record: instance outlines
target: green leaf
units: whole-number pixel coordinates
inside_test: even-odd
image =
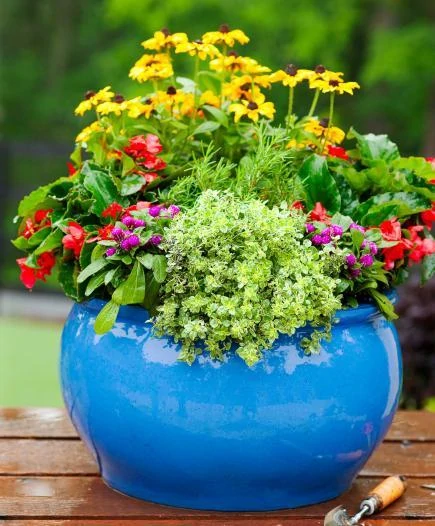
[[[431,254],[425,256],[422,263],[421,276],[421,280],[422,284],[423,284],[433,277],[435,274],[435,254]]]
[[[141,175],[137,174],[132,174],[122,179],[121,184],[121,190],[120,192],[122,196],[126,196],[134,194],[141,190],[145,183],[144,179]]]
[[[163,255],[155,255],[153,259],[152,270],[153,268],[153,274],[155,279],[158,283],[162,283],[165,279],[167,274],[167,258]]]
[[[136,259],[140,261],[140,262],[146,269],[151,270],[153,267],[153,261],[156,256],[152,254],[148,253],[144,254],[138,255],[137,254],[135,255]]]
[[[121,272],[121,267],[116,267],[108,270],[105,273],[104,281],[105,285],[108,285],[110,283],[111,283],[115,276]]]
[[[85,292],[85,296],[89,296],[91,294],[103,284],[105,279],[105,272],[101,273],[93,276],[89,281],[86,288]]]
[[[109,264],[108,260],[104,258],[101,258],[93,262],[80,272],[78,279],[77,278],[78,283],[82,283],[91,276]]]
[[[153,316],[156,312],[156,307],[159,295],[160,289],[160,284],[155,280],[154,276],[149,272],[146,278],[146,293],[143,304],[144,306],[149,312]]]
[[[212,132],[216,130],[221,126],[220,123],[213,121],[206,121],[201,124],[193,131],[192,135],[197,135],[199,134]]]
[[[20,236],[10,242],[17,248],[17,249],[22,251],[27,250],[30,248],[28,239],[27,239],[22,236]]]
[[[101,258],[105,254],[106,250],[107,250],[105,246],[98,244],[96,244],[93,249],[91,255],[91,262],[93,262]],[[111,242],[112,247],[113,246],[113,242]]]
[[[92,169],[85,163],[84,168],[82,172],[85,176],[83,182],[84,187],[91,193],[94,199],[94,203],[91,208],[91,211],[99,215],[111,204],[115,201],[123,205],[127,202],[120,196],[114,183],[109,175],[104,172]]]
[[[98,315],[95,322],[94,329],[96,334],[103,334],[109,331],[113,326],[116,321],[120,306],[113,301],[109,301],[102,309]]]
[[[417,193],[407,192],[389,192],[376,195],[360,205],[356,211],[355,218],[363,224],[368,226],[378,224],[384,220],[389,219],[395,216],[399,218],[419,213],[431,207],[431,201]]]
[[[352,218],[346,215],[344,215],[338,212],[337,212],[332,216],[331,221],[331,223],[334,224],[338,225],[342,227],[344,231],[348,230],[350,225],[354,222]]]
[[[144,270],[139,261],[136,261],[131,272],[126,281],[123,282],[114,292],[112,296],[112,300],[120,305],[136,304],[144,302],[145,290],[145,277]]]
[[[136,164],[133,158],[123,153],[122,158],[122,175],[123,177],[128,174],[131,170],[135,169],[136,165]]]
[[[364,135],[359,134],[355,129],[351,128],[347,136],[349,139],[356,138],[361,155],[361,159],[365,164],[370,165],[372,161],[382,159],[388,162],[400,158],[399,150],[396,144],[389,140],[388,135],[376,135],[371,133]]]
[[[205,105],[201,108],[210,114],[211,114],[214,119],[221,125],[226,128],[228,128],[229,124],[228,118],[225,112],[224,112],[220,109],[213,106],[207,105]]]
[[[379,309],[385,316],[389,320],[393,320],[398,318],[397,314],[395,313],[393,304],[391,302],[385,295],[374,289],[369,289],[370,294],[375,301]]]
[[[57,228],[57,229],[53,231],[46,237],[35,251],[35,255],[39,255],[45,252],[54,250],[62,245],[62,240],[65,234],[61,230]]]
[[[309,209],[314,208],[316,202],[320,202],[329,212],[334,213],[340,210],[341,203],[341,199],[337,185],[328,168],[326,160],[322,155],[312,154],[303,163],[299,170],[298,174],[306,194],[306,201]]]
[[[356,229],[351,229],[351,235],[353,246],[353,250],[355,251],[359,250],[364,239],[364,233]]]
[[[70,260],[68,261],[62,261],[59,265],[58,280],[64,291],[66,295],[75,301],[81,301],[81,294],[78,289],[77,280],[78,268],[74,260]]]
[[[46,185],[35,190],[28,195],[23,198],[19,204],[18,209],[18,215],[22,217],[26,217],[33,214],[41,206],[39,206],[45,199],[48,193],[48,191],[51,185]]]

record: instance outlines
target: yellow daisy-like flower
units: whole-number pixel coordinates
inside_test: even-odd
[[[326,138],[326,142],[327,141],[334,144],[341,144],[345,137],[345,132],[339,128],[334,126],[328,127],[328,120],[324,119],[320,120],[313,118],[304,124],[304,130],[308,131],[308,132],[313,134],[317,137]]]
[[[104,131],[104,128],[99,121],[96,121],[85,127],[77,136],[75,140],[76,143],[86,143],[92,135],[93,133],[102,132]]]
[[[249,42],[249,37],[242,31],[238,29],[234,30],[230,30],[229,26],[225,24],[221,24],[218,31],[210,32],[205,33],[202,38],[202,41],[207,44],[221,45],[225,45],[229,47],[233,47],[236,42],[243,45]]]
[[[168,55],[164,54],[157,54],[153,55],[145,54],[139,59],[131,69],[129,73],[129,77],[140,82],[145,82],[149,80],[156,80],[168,78],[173,75],[173,69]]]
[[[260,88],[256,85],[250,82],[248,82],[241,84],[233,81],[229,83],[224,83],[222,87],[222,91],[223,95],[231,100],[253,100],[261,93]]]
[[[259,75],[263,73],[268,73],[271,71],[269,67],[262,66],[255,60],[249,57],[244,57],[240,56],[232,50],[227,56],[221,55],[217,58],[211,61],[209,65],[211,69],[217,72],[222,72],[226,71],[235,72],[239,71],[251,75]]]
[[[220,107],[220,99],[213,91],[209,90],[208,90],[204,92],[203,92],[201,96],[199,101],[200,105],[208,105],[216,107]]]
[[[310,87],[314,88],[318,88],[323,93],[337,93],[341,94],[346,93],[353,95],[353,90],[361,88],[359,84],[355,82],[346,82],[340,78],[335,79],[326,80],[322,79],[317,79],[310,82]]]
[[[102,102],[109,101],[113,98],[115,94],[111,90],[111,86],[107,86],[97,92],[89,91],[85,94],[85,100],[80,103],[75,109],[74,114],[82,116],[86,112],[90,110],[95,106]]]
[[[298,84],[307,79],[311,72],[308,70],[299,70],[295,65],[291,64],[287,64],[283,69],[275,72],[269,75],[270,82],[274,83],[277,82],[281,82],[285,86],[290,87],[294,87]]]
[[[316,147],[310,141],[306,140],[298,141],[296,139],[292,139],[287,143],[286,148],[289,149],[304,149],[308,148],[313,149]]]
[[[115,114],[117,116],[121,115],[122,112],[124,108],[122,104],[115,102],[107,101],[109,102],[104,102],[98,105],[96,109],[97,113],[101,115],[107,115],[111,113]]]
[[[265,98],[263,94],[259,93],[255,99],[250,101],[246,100],[242,100],[241,103],[234,103],[229,106],[229,111],[233,113],[235,122],[238,122],[245,115],[256,123],[261,115],[269,119],[273,119],[275,111],[276,111],[272,102],[265,102]]]
[[[149,50],[160,51],[167,48],[174,47],[180,44],[188,42],[188,38],[186,33],[176,33],[172,34],[165,28],[161,30],[156,32],[155,32],[153,37],[145,41],[141,44],[145,49]]]
[[[128,110],[127,116],[135,119],[143,115],[145,118],[149,118],[151,114],[154,109],[154,106],[151,99],[148,99],[144,104],[141,100],[140,96],[130,100],[125,101],[125,110]]]
[[[193,93],[186,93],[171,86],[165,91],[158,91],[153,98],[153,103],[156,107],[161,108],[169,112],[175,117],[190,114],[195,105],[195,99]]]
[[[205,60],[209,58],[213,58],[219,55],[219,51],[215,46],[211,44],[207,44],[200,40],[192,42],[185,42],[180,44],[176,46],[175,51],[177,53],[187,53],[191,56],[198,56],[200,60]]]

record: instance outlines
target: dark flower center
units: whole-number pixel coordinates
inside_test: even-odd
[[[224,33],[229,33],[230,29],[229,25],[227,24],[221,24],[219,28],[219,32]]]
[[[167,94],[170,95],[175,95],[177,92],[176,88],[173,86],[169,86],[166,91]]]
[[[293,64],[288,64],[282,69],[286,72],[285,73],[291,76],[295,76],[297,74],[298,68]]]
[[[167,37],[171,35],[171,33],[168,28],[165,27],[161,29],[161,33],[163,33],[165,37]]]
[[[314,70],[316,72],[314,73],[320,74],[324,73],[326,70],[326,69],[323,65],[319,64],[321,65],[317,65]]]
[[[201,39],[197,39],[193,41],[195,42],[193,43],[199,44],[203,44],[203,41]]]
[[[148,104],[152,104],[152,99],[149,98],[145,100],[144,103],[145,104],[150,105]]]
[[[247,83],[244,84],[240,86],[240,89],[243,91],[249,91],[251,88],[251,84],[247,82]]]
[[[228,51],[228,56],[234,57],[237,58],[239,56],[237,52],[235,51],[230,51],[229,53]]]
[[[88,100],[97,94],[96,93],[96,92],[92,90],[88,90],[85,94],[85,99]]]
[[[338,80],[333,80],[335,79],[331,80],[330,79],[329,84],[331,86],[336,87],[340,84]]]
[[[319,125],[323,127],[323,128],[327,128],[329,123],[329,119],[327,118],[323,118],[319,121]]]
[[[114,97],[113,102],[118,103],[122,103],[125,99],[121,94],[117,93]]]
[[[248,109],[250,110],[254,110],[258,109],[258,105],[254,102],[251,101],[247,106]]]

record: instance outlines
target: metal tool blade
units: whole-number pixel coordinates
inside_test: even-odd
[[[324,526],[351,526],[350,518],[346,510],[341,506],[339,506],[329,511],[325,517],[324,522]]]

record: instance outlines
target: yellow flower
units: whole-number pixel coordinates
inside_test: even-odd
[[[359,84],[355,82],[344,82],[344,80],[339,78],[335,79],[328,80],[318,79],[310,82],[310,88],[318,88],[322,93],[326,93],[330,92],[333,93],[338,92],[339,94],[348,93],[353,95],[353,90],[360,88]]]
[[[249,57],[244,57],[240,56],[232,50],[227,56],[221,55],[217,58],[211,61],[210,62],[210,69],[219,72],[229,71],[233,72],[238,71],[248,74],[257,75],[270,72],[270,68],[261,65],[255,60]]]
[[[111,86],[107,86],[97,92],[89,91],[85,94],[85,100],[80,103],[76,108],[74,112],[77,115],[82,115],[86,112],[92,109],[92,107],[97,105],[101,102],[109,101],[113,98],[115,94],[111,90]]]
[[[241,84],[233,79],[230,83],[224,83],[222,87],[222,91],[223,95],[231,100],[239,100],[243,99],[249,101],[254,99],[261,93],[258,86],[250,82],[248,82]],[[243,76],[235,78],[240,79],[244,78]]]
[[[173,69],[168,55],[164,54],[157,54],[153,55],[145,54],[140,58],[130,70],[129,77],[140,82],[145,82],[149,80],[156,80],[168,78],[173,75]]]
[[[104,102],[98,105],[96,109],[97,113],[101,114],[102,115],[107,115],[111,113],[113,113],[118,116],[122,113],[123,109],[122,104],[116,102],[112,102],[108,101],[109,102]]]
[[[194,95],[191,93],[186,93],[171,86],[165,91],[158,91],[152,99],[155,106],[163,109],[169,112],[174,116],[177,117],[189,114],[194,109],[195,103]]]
[[[219,55],[219,51],[214,45],[210,44],[205,44],[200,40],[192,42],[185,42],[180,44],[176,46],[175,53],[187,53],[191,56],[198,56],[200,60],[205,60],[208,58],[213,58]]]
[[[286,148],[289,149],[304,149],[308,148],[313,149],[316,147],[308,140],[303,140],[299,142],[295,139],[292,139],[287,143]]]
[[[245,44],[249,42],[249,38],[244,34],[244,32],[238,29],[231,31],[227,24],[220,25],[219,31],[208,32],[203,35],[202,40],[205,44],[225,45],[232,48],[235,44],[237,42],[241,44]]]
[[[142,46],[146,49],[151,50],[158,51],[179,45],[188,41],[187,33],[177,33],[171,34],[166,28],[154,33],[154,37],[149,39],[142,42]]]
[[[216,107],[220,107],[220,99],[213,91],[209,90],[203,92],[200,98],[200,105],[208,105]]]
[[[338,127],[332,126],[328,129],[328,120],[326,119],[318,120],[314,118],[304,124],[304,130],[309,131],[307,132],[312,133],[317,137],[326,137],[326,141],[335,144],[340,144],[344,140],[345,136],[345,132]]]
[[[151,114],[154,109],[154,105],[152,103],[151,99],[146,99],[145,103],[141,102],[141,97],[137,97],[127,101],[125,101],[125,108],[128,112],[128,116],[135,119],[143,115],[145,118],[149,118]]]
[[[260,116],[263,116],[272,119],[276,110],[272,102],[265,102],[265,98],[263,94],[259,93],[254,100],[249,101],[247,100],[242,100],[241,103],[234,103],[229,106],[229,111],[234,113],[234,119],[237,123],[244,115],[255,122],[257,122]]]
[[[76,143],[80,143],[87,142],[92,135],[93,133],[100,132],[104,131],[104,127],[101,125],[99,121],[96,121],[85,127],[77,136],[75,140]]]
[[[308,78],[310,71],[308,70],[300,70],[292,64],[288,64],[281,70],[277,71],[273,73],[269,76],[270,82],[274,83],[277,82],[281,82],[284,86],[293,87],[300,83]]]

